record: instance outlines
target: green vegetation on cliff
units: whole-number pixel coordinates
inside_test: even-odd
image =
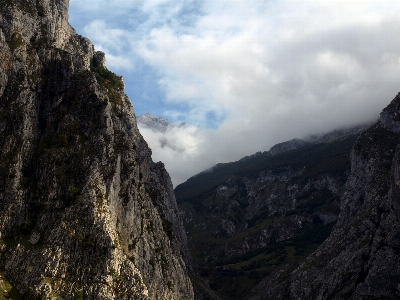
[[[9,281],[5,275],[1,272],[0,273],[0,300],[6,300],[10,299],[15,300],[22,300],[23,298],[16,289]],[[1,244],[0,246],[1,248]]]

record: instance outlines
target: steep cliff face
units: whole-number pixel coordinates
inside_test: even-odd
[[[400,99],[398,95],[381,114],[380,119],[375,125],[364,131],[357,141],[351,153],[351,174],[345,186],[341,201],[340,214],[337,223],[328,239],[291,274],[289,281],[279,286],[277,281],[271,282],[266,281],[259,285],[257,289],[258,296],[252,299],[400,299],[400,223],[399,219],[400,213],[400,180],[400,129]]]
[[[340,202],[344,184],[350,171],[350,152],[362,127],[353,130],[353,134],[329,133],[316,140],[316,144],[299,140],[293,140],[276,145],[269,151],[246,157],[236,162],[217,165],[213,168],[193,177],[175,188],[177,200],[183,212],[185,225],[188,232],[189,247],[193,260],[193,268],[196,274],[224,299],[245,299],[253,287],[265,277],[276,286],[283,280],[287,279],[289,274],[328,237],[338,217]],[[210,290],[204,289],[201,283],[198,287],[204,299],[217,299]]]
[[[169,176],[162,163],[152,163],[150,150],[137,129],[133,108],[129,99],[123,92],[124,85],[122,79],[106,69],[104,54],[95,51],[89,40],[77,34],[68,23],[68,0],[39,0],[35,1],[5,0],[0,7],[0,233],[0,270],[19,293],[30,299],[136,299],[190,299],[194,297],[184,260],[188,261],[185,235],[178,212]]]

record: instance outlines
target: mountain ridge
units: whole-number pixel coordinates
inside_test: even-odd
[[[148,113],[137,116],[137,120],[138,124],[142,124],[143,125],[147,128],[164,133],[169,130],[176,126],[172,123],[166,119],[164,119],[161,117],[157,117],[149,113]]]
[[[161,117],[157,117],[149,113],[145,113],[147,114],[142,114],[137,116],[137,122],[142,125],[146,128],[148,128],[156,132],[159,132],[164,133],[174,128],[177,128],[182,127],[186,125],[186,123],[175,124],[168,120]]]
[[[200,279],[209,284],[208,288],[195,285],[196,299],[213,299],[206,289],[210,289],[224,299],[321,299],[397,299],[400,295],[398,286],[399,272],[398,235],[400,224],[398,219],[399,171],[398,154],[400,142],[400,98],[398,94],[382,112],[378,121],[372,124],[348,129],[332,131],[320,137],[312,137],[306,142],[297,139],[278,144],[272,148],[279,151],[259,152],[232,163],[220,164],[193,177],[175,188],[177,200],[184,217],[185,226],[188,233],[189,249],[193,259],[193,270]]]
[[[299,149],[306,146],[325,143],[328,143],[340,140],[356,134],[360,134],[362,130],[372,125],[373,124],[365,124],[361,125],[350,127],[346,129],[337,130],[337,129],[331,131],[318,137],[313,137],[309,139],[304,140],[296,138],[291,140],[279,143],[271,147],[270,150],[262,152],[260,151],[252,155],[243,157],[235,162],[219,163],[210,168],[203,171],[191,177],[185,182],[178,185],[174,190],[180,190],[180,186],[185,184],[185,183],[193,178],[195,178],[202,174],[212,173],[215,169],[226,168],[234,163],[239,165],[238,170],[249,163],[256,163],[259,161],[272,156],[289,151]]]
[[[193,177],[174,189],[178,204],[183,213],[185,227],[188,234],[189,248],[193,261],[194,273],[202,280],[209,283],[210,287],[224,299],[246,298],[252,287],[265,276],[269,277],[281,271],[286,272],[295,266],[297,261],[301,260],[327,238],[339,214],[339,199],[344,184],[350,171],[350,152],[358,136],[357,129],[355,134],[339,136],[333,141],[317,143],[300,143],[296,140],[278,144],[273,155],[268,152],[259,153],[232,163],[220,164]],[[204,287],[196,287],[198,300],[203,296]]]

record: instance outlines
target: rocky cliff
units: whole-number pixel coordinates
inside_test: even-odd
[[[175,189],[177,200],[183,212],[185,225],[188,232],[189,248],[193,258],[193,268],[198,277],[196,281],[199,291],[199,299],[217,299],[216,292],[224,299],[245,299],[253,287],[263,279],[269,282],[268,287],[279,286],[281,280],[286,280],[291,272],[328,237],[339,215],[340,199],[346,181],[350,172],[350,156],[351,150],[363,126],[352,129],[332,132],[308,142],[296,139],[275,145],[271,150],[254,154],[236,162],[218,165],[189,179]],[[269,289],[260,289],[264,292],[269,296]],[[206,282],[212,290],[204,288]]]
[[[400,299],[400,223],[399,219],[400,213],[399,199],[400,193],[400,99],[399,94],[381,114],[379,121],[360,136],[351,154],[351,175],[345,187],[345,192],[341,202],[341,210],[338,222],[331,235],[317,251],[310,257],[292,274],[289,297],[293,299]]]
[[[77,34],[68,23],[68,0],[3,0],[0,6],[0,251],[0,281],[10,283],[14,294],[29,299],[193,299],[191,283],[187,275],[185,259],[188,263],[185,232],[182,227],[169,176],[162,163],[152,163],[150,150],[138,131],[132,104],[123,91],[124,85],[122,78],[106,69],[104,53],[95,51],[89,40]]]
[[[399,120],[400,110],[400,99],[398,95],[382,113],[378,122],[363,132],[357,141],[351,153],[351,173],[344,187],[340,208],[340,213],[337,223],[328,239],[310,256],[302,262],[298,268],[292,272],[287,280],[281,281],[276,278],[268,278],[255,287],[253,299],[400,299],[400,237],[399,182],[400,124]]]

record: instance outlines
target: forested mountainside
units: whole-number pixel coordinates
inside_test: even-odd
[[[131,101],[124,93],[124,79],[106,69],[104,53],[96,52],[89,40],[77,34],[68,23],[68,0],[3,0],[0,5],[0,267],[0,298],[29,299],[193,299],[193,291],[186,267],[189,258],[187,254],[186,236],[177,207],[170,178],[162,163],[153,163],[150,150],[138,130]]]
[[[329,235],[338,218],[342,188],[350,172],[350,152],[364,125],[353,129],[331,132],[310,142],[297,139],[275,145],[271,150],[244,158],[236,162],[218,165],[189,179],[184,183],[176,187],[175,192],[179,206],[183,213],[185,226],[188,233],[189,249],[193,259],[194,272],[200,277],[195,279],[204,298],[209,292],[201,288],[207,282],[213,291],[217,292],[223,299],[244,299],[255,285],[263,279],[278,277],[283,280],[294,270],[303,259],[314,251]]]

